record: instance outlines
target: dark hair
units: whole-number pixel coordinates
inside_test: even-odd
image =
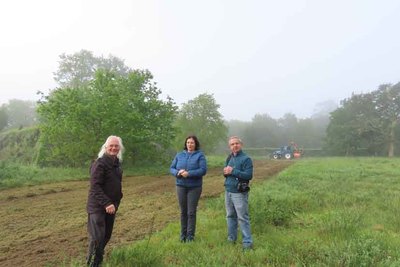
[[[200,148],[200,144],[197,137],[194,135],[188,135],[190,136],[186,137],[183,149],[186,150],[187,150],[186,143],[188,139],[193,139],[195,143],[195,150],[199,150]]]

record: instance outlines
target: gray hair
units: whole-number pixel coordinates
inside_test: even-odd
[[[109,143],[112,138],[117,138],[119,142],[120,148],[120,150],[118,154],[117,153],[117,157],[122,163],[122,155],[124,151],[124,147],[122,141],[122,139],[118,136],[112,135],[108,137],[106,141],[102,146],[98,154],[98,158],[101,158],[106,152],[107,147]]]
[[[243,144],[242,140],[237,136],[231,136],[228,141],[228,144],[230,140],[234,139],[238,140],[240,144]]]

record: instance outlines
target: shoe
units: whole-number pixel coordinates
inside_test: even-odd
[[[185,243],[186,241],[186,237],[184,236],[180,236],[180,241],[181,243]]]
[[[192,236],[188,236],[186,240],[186,242],[193,242],[194,241],[194,237]]]

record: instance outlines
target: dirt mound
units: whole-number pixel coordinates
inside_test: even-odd
[[[0,226],[0,266],[58,266],[60,262],[69,263],[72,258],[80,258],[84,259],[87,245],[87,236],[86,225],[87,215],[85,209],[88,187],[87,181],[56,183],[1,191],[0,202]],[[165,175],[157,177],[142,176],[132,177],[124,177],[123,184],[124,197],[117,215],[113,236],[106,250],[110,251],[111,247],[125,245],[135,240],[142,239],[145,235],[162,228],[171,221],[178,221],[179,215],[175,192],[174,177]],[[202,198],[218,196],[224,191],[221,168],[210,169],[204,179]],[[265,161],[255,161],[254,182],[266,179],[272,176],[288,166],[292,162],[286,161]]]

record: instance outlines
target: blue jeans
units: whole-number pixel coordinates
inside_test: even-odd
[[[187,188],[189,187],[176,186],[178,200],[181,212],[181,236],[180,234],[181,241],[191,241],[195,238],[196,224],[196,215],[198,203],[202,192],[202,187],[197,187]]]
[[[250,222],[248,200],[248,192],[242,193],[232,193],[225,190],[225,204],[227,217],[228,235],[228,241],[236,242],[238,233],[238,223],[241,230],[243,247],[247,248],[252,246],[253,242],[250,229]]]

